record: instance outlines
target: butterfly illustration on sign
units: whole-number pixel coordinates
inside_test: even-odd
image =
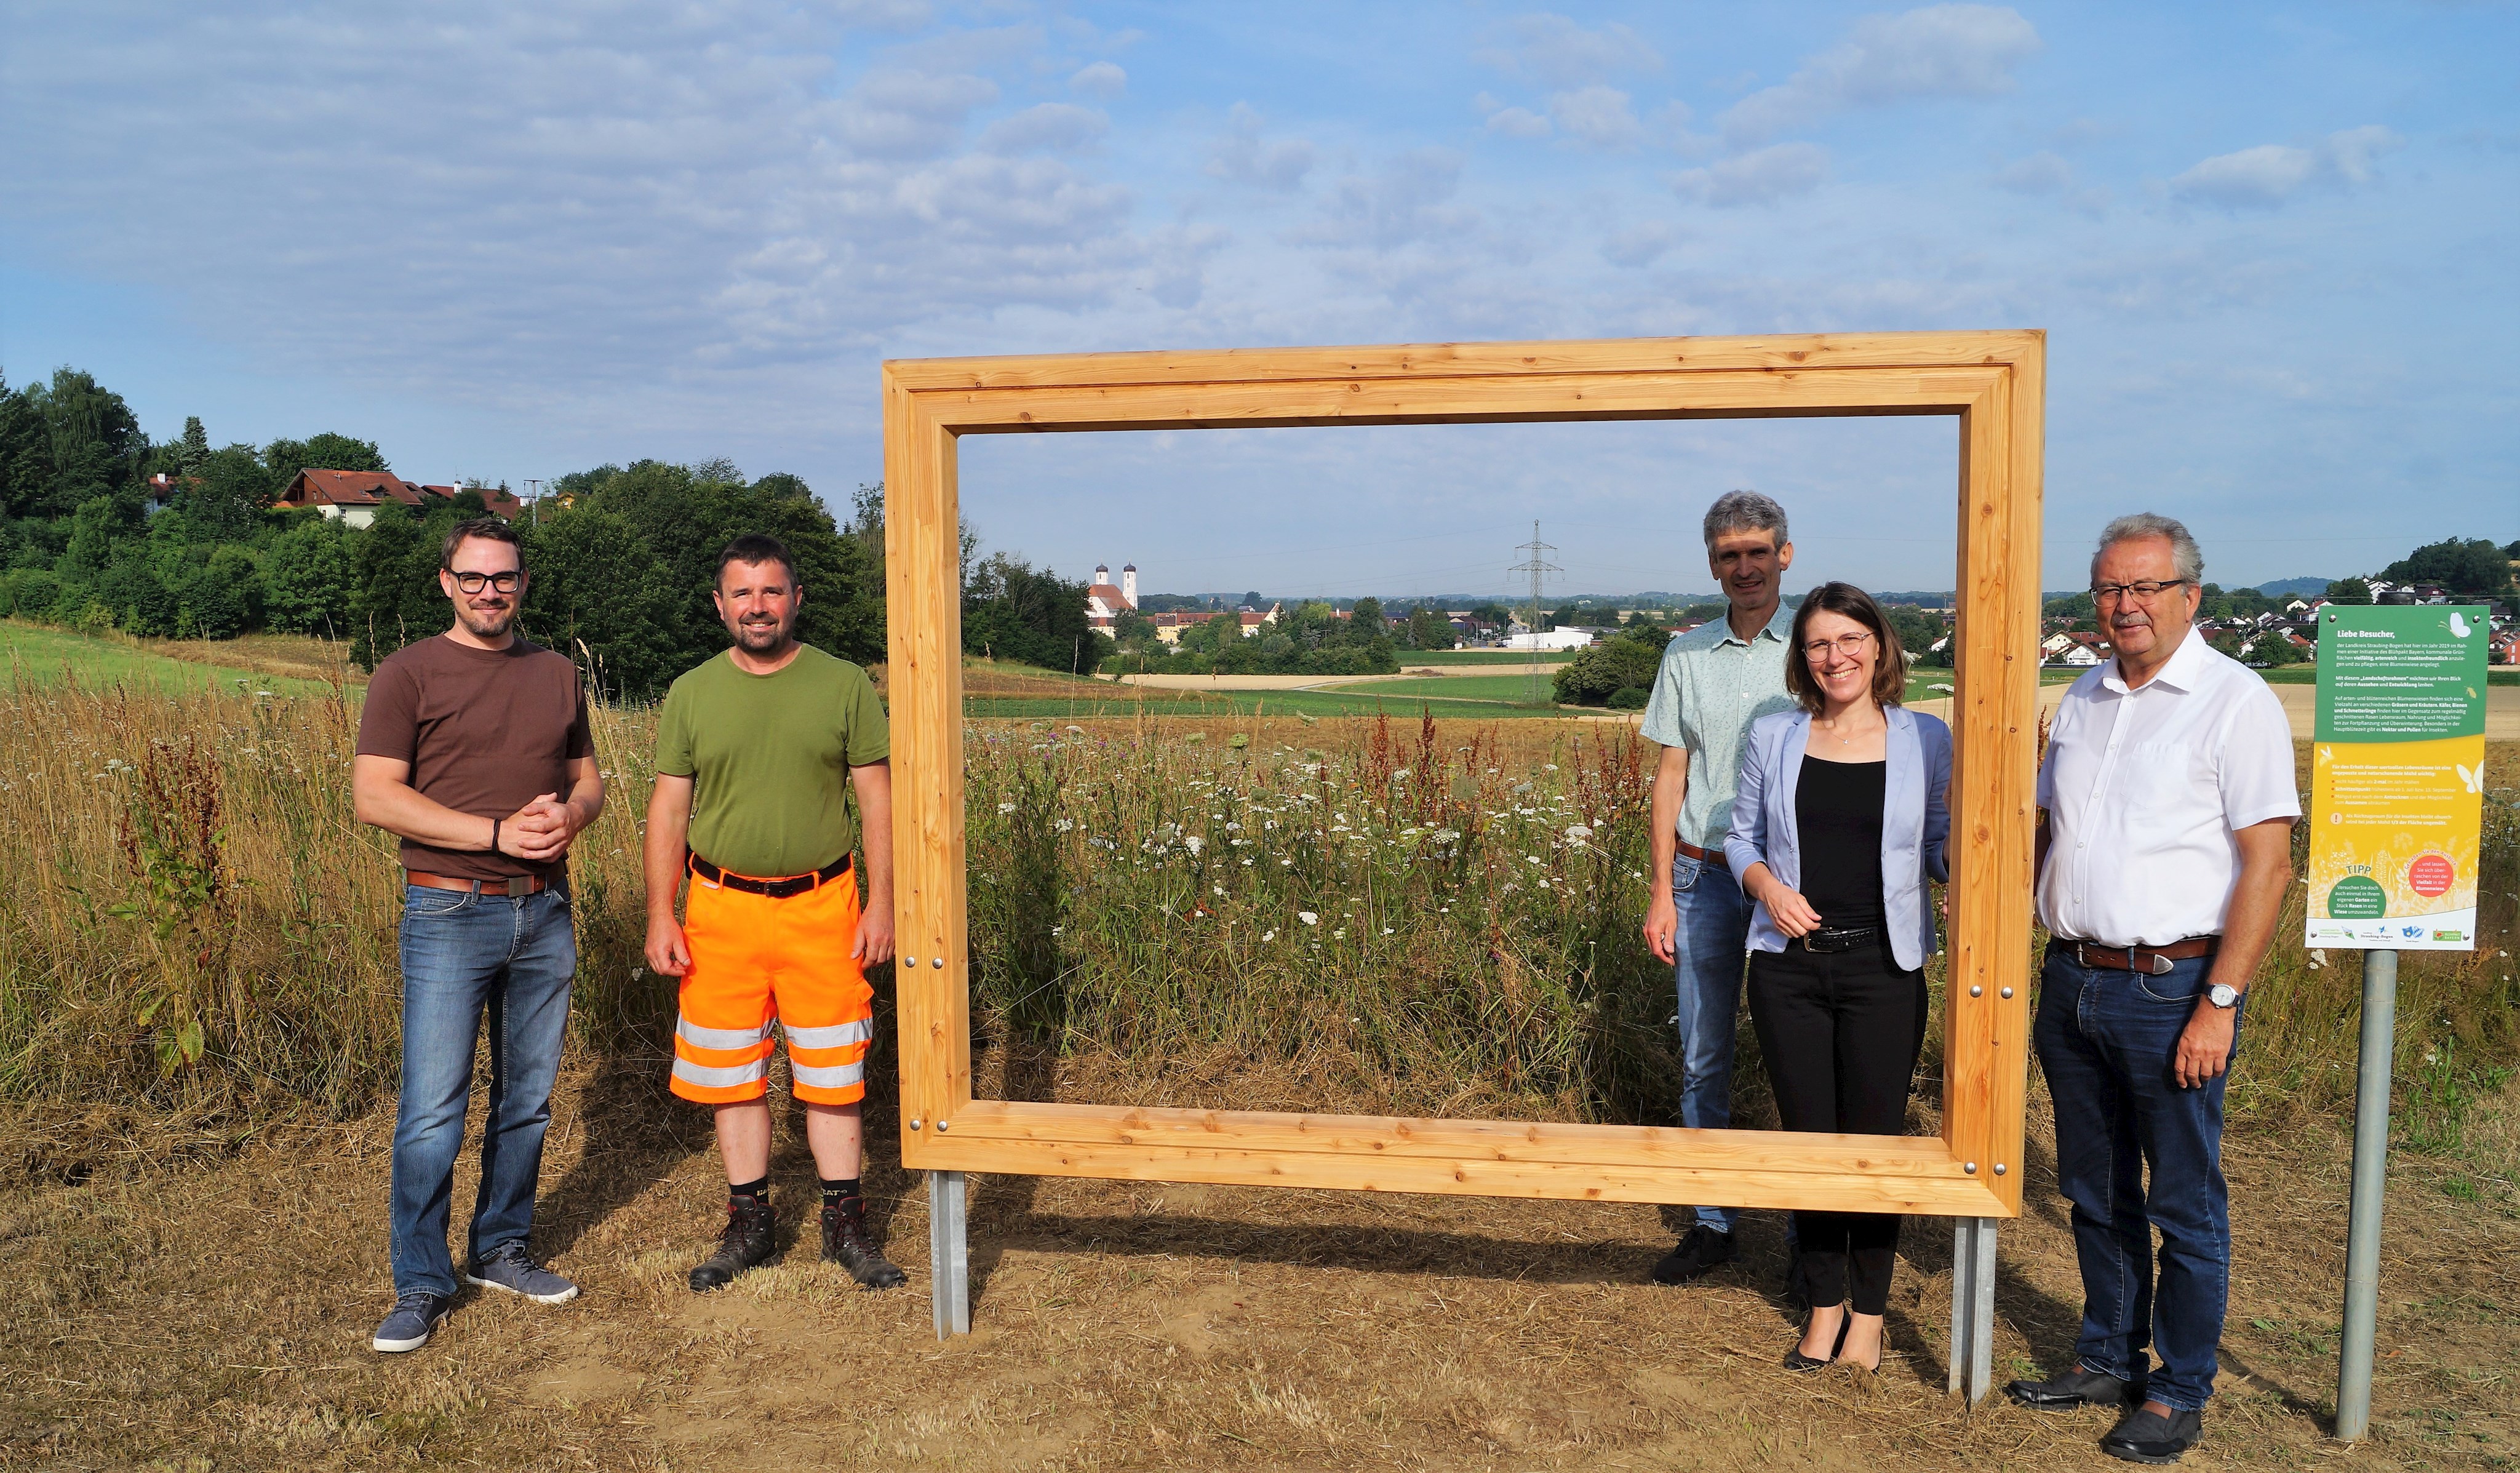
[[[2481,794],[2483,790],[2484,765],[2481,761],[2475,768],[2454,762],[2453,767],[2468,793]]]
[[[2454,638],[2463,639],[2468,637],[2471,631],[2462,614],[2453,610],[2448,615],[2450,628]]]

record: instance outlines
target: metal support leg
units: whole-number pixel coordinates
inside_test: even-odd
[[[928,1176],[930,1228],[931,1302],[936,1335],[940,1341],[952,1334],[968,1334],[970,1329],[968,1244],[965,1173],[957,1172],[929,1172]]]
[[[1991,1387],[1998,1219],[1956,1219],[1953,1289],[1953,1309],[1948,1390],[1958,1392],[1965,1388],[1967,1404],[1973,1406],[1986,1397]]]
[[[2349,1222],[2346,1281],[2335,1436],[2340,1441],[2358,1441],[2368,1434],[2380,1262],[2380,1241],[2390,1125],[2398,953],[2379,949],[2363,954],[2364,983]]]

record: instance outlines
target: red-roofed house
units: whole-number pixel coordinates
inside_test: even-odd
[[[311,510],[354,527],[366,527],[372,523],[377,508],[391,500],[417,510],[425,506],[423,491],[387,471],[354,471],[311,469],[301,469],[275,501],[276,506]]]
[[[312,510],[356,528],[371,525],[377,508],[388,502],[398,503],[424,513],[467,488],[451,485],[414,485],[387,471],[354,471],[309,469],[300,471],[275,501],[275,506]],[[503,490],[474,486],[490,513],[511,521],[522,506],[514,496]]]

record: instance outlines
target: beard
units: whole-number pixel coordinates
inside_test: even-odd
[[[733,631],[736,644],[749,654],[766,654],[778,651],[789,642],[792,626],[788,620],[763,622],[740,622]]]
[[[485,640],[498,638],[511,631],[517,612],[513,600],[490,607],[478,606],[468,601],[458,601],[456,604],[457,617],[470,634]]]

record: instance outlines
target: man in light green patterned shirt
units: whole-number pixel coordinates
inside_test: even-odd
[[[1704,515],[1703,530],[1711,569],[1729,601],[1728,617],[1674,637],[1666,647],[1641,733],[1663,747],[1655,777],[1651,834],[1653,872],[1670,883],[1654,885],[1642,933],[1657,959],[1675,964],[1676,1017],[1683,1061],[1682,1121],[1688,1128],[1729,1128],[1734,1034],[1752,907],[1723,856],[1742,749],[1755,717],[1795,707],[1783,681],[1793,613],[1781,602],[1781,577],[1793,558],[1785,513],[1774,500],[1753,491],[1735,491],[1719,498]],[[1655,1281],[1675,1285],[1692,1280],[1735,1258],[1732,1209],[1699,1206],[1695,1224],[1652,1272]]]

